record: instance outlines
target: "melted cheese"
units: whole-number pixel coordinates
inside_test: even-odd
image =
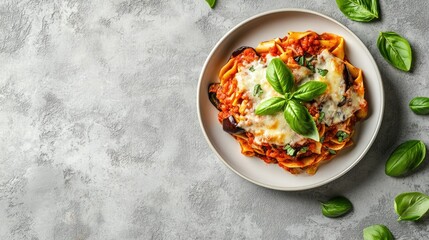
[[[260,116],[255,114],[255,108],[263,101],[273,97],[281,97],[281,95],[275,91],[266,79],[266,67],[274,57],[267,55],[266,62],[261,59],[249,63],[241,67],[235,76],[239,91],[245,93],[254,106],[250,109],[246,109],[242,117],[238,121],[238,126],[253,134],[255,138],[254,140],[256,144],[268,143],[283,146],[289,144],[294,144],[305,139],[304,137],[294,132],[289,126],[283,116],[283,111],[274,115]],[[324,82],[328,85],[327,90],[324,94],[315,99],[319,109],[325,113],[323,122],[329,126],[343,121],[352,116],[354,112],[360,109],[360,104],[365,101],[362,97],[357,94],[352,87],[346,91],[346,84],[343,76],[344,62],[326,50],[318,54],[315,66],[316,71],[314,74],[306,68],[293,71],[296,80],[302,84],[308,81],[320,81]],[[254,88],[258,84],[261,86],[263,93],[258,96],[253,95]],[[329,70],[325,76],[319,75],[317,68]],[[339,103],[344,100],[344,97],[348,97],[344,106],[338,107]]]

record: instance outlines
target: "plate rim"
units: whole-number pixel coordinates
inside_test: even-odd
[[[383,118],[385,105],[384,87],[381,75],[378,67],[372,55],[360,38],[344,25],[336,20],[326,15],[312,10],[296,8],[282,8],[263,12],[247,18],[236,25],[226,33],[217,42],[210,52],[205,61],[198,79],[197,94],[197,111],[199,123],[200,126],[205,138],[211,149],[222,162],[231,170],[242,178],[259,186],[271,189],[285,191],[301,191],[316,188],[331,182],[339,178],[351,170],[356,165],[360,162],[372,146],[379,132]],[[379,92],[380,96],[380,114],[376,122],[376,128],[369,142],[363,151],[358,156],[355,161],[342,171],[337,174],[322,181],[305,186],[291,187],[281,187],[269,185],[252,179],[242,174],[231,166],[218,152],[211,142],[204,127],[201,116],[200,93],[202,79],[208,64],[214,53],[223,42],[227,38],[238,29],[249,22],[262,17],[273,14],[282,13],[284,12],[295,12],[312,14],[326,19],[338,25],[354,37],[355,37],[358,43],[369,57],[371,63],[375,70],[375,74],[379,80],[380,88]]]

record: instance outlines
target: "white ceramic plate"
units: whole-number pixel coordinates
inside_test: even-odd
[[[228,32],[216,45],[208,57],[202,70],[199,81],[197,99],[198,114],[202,129],[209,144],[218,157],[232,170],[242,177],[254,183],[268,188],[289,191],[310,189],[330,182],[346,173],[362,159],[372,144],[377,134],[381,124],[384,106],[384,97],[381,77],[377,65],[368,50],[355,34],[338,22],[322,14],[311,11],[299,9],[282,9],[263,13],[246,20]],[[322,165],[314,176],[310,176],[305,173],[298,175],[293,175],[274,164],[267,164],[255,157],[251,158],[243,156],[240,151],[240,147],[234,138],[222,130],[222,126],[217,119],[218,110],[210,103],[207,90],[210,83],[218,82],[218,72],[228,59],[233,51],[241,46],[257,46],[259,42],[287,35],[287,31],[304,31],[312,30],[318,33],[328,32],[343,36],[346,42],[346,53],[351,63],[363,70],[366,93],[366,98],[369,104],[369,118],[358,124],[354,138],[355,145],[350,148],[340,152],[332,161]]]

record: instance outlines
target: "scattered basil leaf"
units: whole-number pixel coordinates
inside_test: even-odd
[[[385,165],[385,171],[386,175],[396,177],[403,175],[408,173],[416,168],[424,161],[426,153],[426,148],[425,144],[421,141],[417,140],[410,140],[403,143],[396,148],[392,153],[387,161]]]
[[[254,72],[255,70],[254,66],[251,66],[249,69],[249,71]]]
[[[337,4],[337,5],[343,14],[352,20],[362,22],[368,22],[379,17],[378,8],[378,0],[336,0]]]
[[[394,238],[392,234],[388,228],[386,226],[376,224],[378,225],[373,225],[365,228],[363,231],[363,236],[364,240],[394,240]]]
[[[286,107],[284,111],[284,116],[288,124],[292,130],[299,134],[303,136],[314,140],[319,142],[319,134],[314,121],[312,117],[309,113],[307,109],[296,100],[292,99],[287,102]]]
[[[322,122],[325,116],[325,114],[322,110],[319,114],[318,121],[319,123]]]
[[[429,114],[429,98],[427,97],[416,97],[412,99],[409,104],[410,109],[415,113],[419,115],[425,115]]]
[[[305,57],[304,56],[300,56],[296,58],[295,57],[295,61],[301,66],[305,66]]]
[[[322,136],[320,139],[320,143],[323,143],[325,139],[325,136]]]
[[[268,65],[266,73],[266,76],[267,80],[274,89],[274,90],[283,95],[288,92],[292,91],[294,86],[294,78],[291,71],[283,61],[279,58],[275,58],[271,60],[271,61]]]
[[[312,64],[308,63],[307,65],[307,69],[308,67],[314,74],[315,72],[315,68]]]
[[[327,84],[323,82],[319,81],[309,81],[298,87],[298,88],[294,94],[294,98],[303,101],[310,101],[317,97],[321,95],[325,92],[327,88]]]
[[[323,69],[317,68],[318,72],[321,76],[326,76],[328,72],[328,70],[327,69]]]
[[[254,87],[253,94],[253,96],[257,96],[259,97],[263,92],[262,88],[260,84],[256,84]]]
[[[268,99],[259,104],[256,109],[255,112],[257,115],[272,115],[278,112],[283,110],[285,105],[286,101],[284,98],[278,97],[274,97],[269,99]]]
[[[377,41],[377,45],[380,52],[383,57],[387,61],[393,66],[399,69],[404,71],[408,71],[411,69],[412,61],[412,50],[408,41],[404,38],[394,32],[380,32],[380,34]]]
[[[212,9],[213,8],[214,8],[216,1],[217,0],[206,0],[206,1]]]
[[[338,141],[341,142],[345,139],[347,139],[349,136],[350,135],[345,132],[340,130],[340,131],[337,132],[336,135]]]
[[[332,149],[328,149],[328,152],[332,155],[336,155],[336,151]]]
[[[419,192],[406,192],[399,195],[395,197],[395,201],[394,206],[396,212],[399,216],[398,221],[404,220],[415,221],[421,219],[429,210],[429,196]]]
[[[302,147],[299,151],[299,153],[306,153],[308,151],[309,147],[307,146]]]
[[[292,148],[289,144],[285,146],[284,149],[285,150],[286,150],[287,155],[291,156],[295,156],[296,152],[297,151],[293,148]]]
[[[337,197],[335,197],[331,199],[326,202],[321,202],[322,208],[322,214],[327,217],[333,218],[342,216],[346,214],[352,210],[353,206],[351,202],[346,198],[341,196]]]

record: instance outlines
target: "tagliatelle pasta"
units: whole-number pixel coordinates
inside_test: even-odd
[[[341,150],[353,144],[352,137],[356,121],[366,118],[368,111],[367,102],[364,97],[365,92],[362,71],[349,62],[345,53],[345,40],[340,36],[329,33],[318,34],[312,31],[305,32],[289,32],[288,36],[261,42],[256,48],[242,47],[233,52],[231,57],[219,72],[219,82],[209,85],[209,95],[211,102],[219,109],[218,119],[224,130],[231,134],[240,144],[242,154],[249,157],[255,156],[269,163],[276,164],[295,175],[304,171],[314,175],[321,164],[331,159]],[[303,103],[315,122],[320,138],[320,142],[302,136],[292,130],[281,112],[277,114],[262,116],[255,114],[255,107],[266,99],[280,96],[266,80],[266,68],[273,58],[280,58],[292,72],[297,87],[309,81],[321,81],[327,84],[327,90],[320,96],[311,101]]]

